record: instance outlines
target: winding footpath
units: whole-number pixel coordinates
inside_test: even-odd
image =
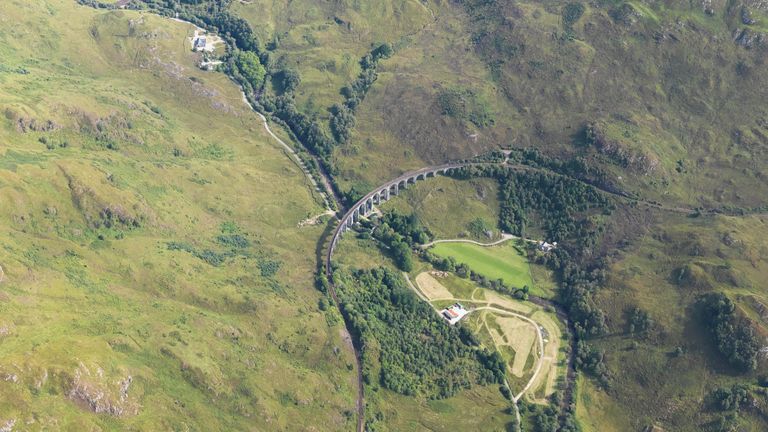
[[[408,274],[403,271],[403,275],[408,285],[417,295],[422,300],[428,303],[439,316],[441,311],[431,303],[434,301],[441,301],[445,300],[462,302],[467,303],[485,303],[485,306],[481,306],[473,307],[468,310],[468,314],[477,311],[488,310],[499,314],[511,316],[524,320],[533,326],[537,334],[538,348],[538,360],[531,378],[520,392],[512,397],[513,400],[516,404],[522,396],[530,389],[541,370],[543,364],[544,340],[540,325],[527,316],[521,314],[499,306],[494,306],[492,302],[454,297],[434,299],[430,301],[417,286],[411,280]]]
[[[485,302],[485,306],[481,306],[473,307],[468,310],[468,314],[479,311],[487,310],[500,315],[512,316],[520,319],[532,325],[535,330],[538,350],[537,355],[538,359],[531,377],[522,390],[517,394],[511,397],[515,411],[515,417],[519,429],[521,426],[521,418],[519,410],[518,402],[533,385],[541,372],[542,367],[545,359],[544,354],[544,337],[541,330],[541,326],[530,318],[526,316],[499,306],[493,306],[493,302]],[[475,303],[484,303],[481,301],[470,299],[456,298],[434,299],[430,300],[421,290],[417,285],[413,283],[407,273],[403,272],[402,274],[408,285],[415,294],[423,301],[430,305],[437,315],[441,316],[440,310],[431,302],[446,300],[463,302],[468,304]],[[504,383],[507,388],[512,390],[509,384],[505,377]],[[493,244],[497,244],[507,239],[502,240]]]

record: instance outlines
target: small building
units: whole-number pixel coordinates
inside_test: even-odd
[[[204,36],[200,36],[195,39],[193,43],[193,49],[196,51],[202,51],[206,49],[207,43],[207,38]]]
[[[539,241],[538,244],[538,249],[541,251],[545,252],[549,252],[557,247],[557,242],[550,243],[543,241]]]
[[[441,311],[441,315],[452,325],[456,324],[459,320],[469,313],[460,303],[456,303],[451,306]]]

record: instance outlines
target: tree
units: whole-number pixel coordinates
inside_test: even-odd
[[[637,307],[633,307],[628,312],[628,329],[630,334],[637,335],[643,337],[647,337],[653,325],[653,321],[648,312]]]
[[[338,104],[334,104],[331,108],[330,128],[337,142],[341,144],[348,142],[351,133],[351,129],[355,126],[355,118],[353,112],[346,105]]]
[[[294,91],[299,86],[301,81],[300,76],[298,72],[292,69],[282,69],[278,75],[278,82],[281,88],[284,93],[290,93]]]
[[[719,351],[723,354],[730,364],[743,371],[756,370],[760,344],[754,329],[746,317],[737,317],[735,305],[728,297],[721,293],[715,293],[705,296],[702,300],[704,313]]]
[[[266,71],[257,54],[251,51],[235,51],[233,55],[234,59],[234,63],[240,75],[250,84],[253,89],[257,89],[261,87],[266,76]]]
[[[413,269],[412,254],[411,250],[407,243],[400,241],[396,241],[391,245],[392,251],[395,261],[397,265],[402,271],[409,272]]]

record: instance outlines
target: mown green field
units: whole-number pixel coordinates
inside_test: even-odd
[[[535,294],[535,285],[531,277],[529,266],[527,259],[511,242],[506,242],[496,246],[485,247],[469,243],[453,242],[449,243],[439,243],[433,246],[430,250],[437,255],[455,258],[457,262],[467,264],[472,270],[493,280],[500,279],[514,287],[521,288],[527,284]]]

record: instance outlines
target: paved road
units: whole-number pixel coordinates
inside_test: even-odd
[[[502,238],[496,241],[489,243],[483,243],[468,239],[449,239],[437,240],[424,244],[420,246],[422,249],[426,249],[436,244],[443,243],[468,243],[484,247],[488,247],[493,246],[500,244],[509,240],[518,239],[522,238],[511,234],[502,233]],[[528,239],[524,239],[525,241],[533,243],[537,243],[537,240]]]

